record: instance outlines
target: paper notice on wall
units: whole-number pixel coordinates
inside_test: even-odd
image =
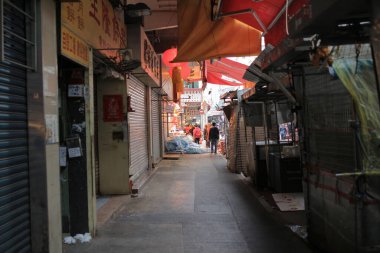
[[[58,143],[59,139],[59,136],[58,131],[59,133],[58,124],[58,116],[55,114],[46,114],[45,116],[46,134],[45,132],[46,138],[46,143],[49,144]]]
[[[82,84],[72,84],[68,85],[68,97],[84,97],[84,85]]]
[[[80,147],[77,147],[73,148],[69,148],[68,151],[69,157],[72,158],[80,157],[82,156]]]
[[[60,167],[66,167],[67,165],[67,148],[63,146],[62,145],[59,149],[59,161]]]

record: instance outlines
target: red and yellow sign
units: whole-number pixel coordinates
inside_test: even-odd
[[[103,121],[106,122],[119,122],[123,121],[123,100],[122,95],[104,95],[103,98]]]
[[[108,0],[86,0],[76,3],[61,3],[61,19],[62,25],[84,41],[90,46],[97,49],[110,48],[126,48],[126,27],[124,23],[123,11],[118,9],[113,9]],[[112,50],[106,51],[102,50],[101,53],[108,55],[115,55],[117,50]]]
[[[64,27],[61,27],[61,53],[67,57],[75,61],[80,64],[85,66],[88,67],[89,63],[89,49],[86,43]]]

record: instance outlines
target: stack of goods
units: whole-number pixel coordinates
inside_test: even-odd
[[[222,140],[220,142],[219,140],[218,147],[218,153],[225,155],[226,154],[225,149],[225,142],[226,141]]]

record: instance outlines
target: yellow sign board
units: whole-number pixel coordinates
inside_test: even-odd
[[[61,28],[61,54],[75,61],[80,64],[85,66],[88,67],[89,63],[89,49],[86,43],[71,32],[63,26]]]
[[[113,48],[126,48],[126,28],[124,21],[123,10],[119,9],[113,9],[108,0],[82,0],[81,2],[75,3],[61,3],[61,21],[63,25],[76,35],[86,42],[87,44],[96,49]],[[101,53],[108,55],[115,55],[115,50],[102,50]]]

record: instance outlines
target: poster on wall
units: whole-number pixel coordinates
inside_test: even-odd
[[[279,124],[279,138],[280,142],[291,142],[292,140],[292,123],[290,122],[285,123]]]
[[[72,137],[66,138],[66,140],[67,150],[69,158],[74,158],[81,157],[83,154],[82,150],[80,137],[77,135]]]
[[[58,116],[55,114],[47,114],[45,115],[46,133],[46,143],[49,144],[58,143],[59,141],[59,137]]]
[[[68,97],[84,97],[84,85],[82,84],[69,84],[68,87]]]
[[[106,122],[122,122],[123,120],[123,102],[122,95],[104,95],[103,98],[103,121]]]

